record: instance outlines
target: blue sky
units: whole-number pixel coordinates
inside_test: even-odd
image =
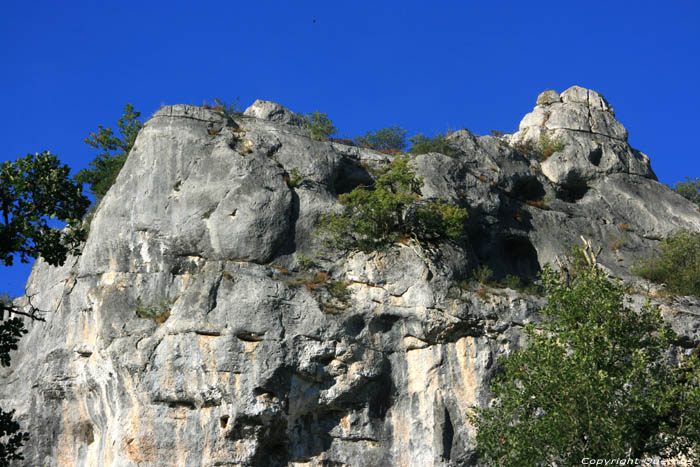
[[[193,2],[61,2],[5,0],[0,17],[0,93],[6,109],[0,113],[0,136],[3,142],[2,161],[49,149],[76,171],[86,166],[95,154],[82,140],[99,125],[114,126],[126,102],[131,103],[147,118],[163,104],[199,104],[217,97],[247,106],[257,98],[276,101],[298,112],[325,111],[343,135],[351,136],[394,124],[406,128],[410,135],[464,127],[479,135],[495,129],[513,133],[522,117],[533,108],[537,94],[546,88],[561,91],[575,84],[600,91],[614,107],[618,118],[630,132],[630,145],[648,154],[660,181],[671,184],[687,176],[700,176],[700,163],[695,138],[700,127],[700,3],[692,1],[644,2],[538,2],[412,1],[370,2]],[[21,295],[29,268],[0,268],[0,291]]]

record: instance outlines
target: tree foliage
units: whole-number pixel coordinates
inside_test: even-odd
[[[306,121],[311,131],[311,139],[319,141],[327,141],[329,137],[337,133],[337,130],[325,112],[316,111],[305,116]]]
[[[115,135],[111,128],[105,128],[100,124],[97,133],[91,132],[84,142],[94,148],[104,151],[100,153],[89,164],[92,168],[81,169],[74,179],[80,183],[86,183],[98,202],[102,199],[114,182],[126,160],[139,132],[143,125],[138,119],[140,112],[134,110],[132,104],[125,104],[124,113],[117,123],[120,135]]]
[[[658,310],[648,305],[638,312],[626,308],[623,302],[623,288],[597,268],[591,268],[577,275],[567,285],[547,266],[541,274],[549,302],[542,311],[544,320],[540,326],[526,325],[527,347],[499,360],[502,371],[492,382],[491,386],[495,399],[491,407],[473,410],[472,421],[477,429],[477,447],[481,456],[491,465],[513,466],[534,465],[580,465],[582,458],[639,458],[650,455],[670,458],[680,453],[700,460],[700,367],[697,352],[680,355],[678,363],[670,350],[676,336],[663,321]]]
[[[662,241],[659,252],[640,262],[633,268],[633,272],[653,282],[666,284],[666,291],[672,294],[683,295],[693,295],[700,296],[700,232],[694,232],[687,230],[682,230]]]
[[[20,431],[20,426],[13,418],[14,414],[14,410],[8,412],[0,409],[0,465],[6,465],[12,460],[23,460],[21,452],[22,445],[29,440],[29,433]],[[6,367],[10,365],[10,351],[17,350],[17,344],[22,335],[27,332],[20,318],[12,318],[4,321],[0,324],[0,365]],[[3,308],[0,312],[4,314],[4,308],[11,305],[6,301],[2,301]]]
[[[686,176],[685,182],[677,182],[673,188],[673,190],[681,195],[686,198],[694,202],[700,207],[700,177],[691,178]]]
[[[75,251],[84,237],[84,231],[80,228],[81,220],[91,202],[82,194],[82,188],[69,178],[70,167],[60,164],[57,156],[45,152],[18,159],[13,162],[4,162],[0,167],[0,262],[11,267],[17,254],[22,262],[41,256],[51,265],[62,265],[69,254]],[[27,332],[20,317],[9,318],[12,314],[38,319],[33,310],[29,313],[17,309],[7,297],[1,297],[0,302],[0,365],[6,367],[10,365],[10,352],[17,349],[17,344],[22,335]],[[7,465],[10,461],[23,459],[20,449],[29,438],[28,433],[19,431],[19,424],[13,420],[14,411],[7,412],[0,409],[0,465]],[[50,227],[49,219],[57,219],[68,224],[66,228]]]
[[[434,152],[446,155],[452,157],[456,155],[455,148],[451,147],[447,139],[448,135],[439,132],[433,137],[427,137],[420,133],[410,138],[409,141],[411,142],[410,153],[417,155]]]
[[[40,154],[28,155],[13,162],[4,162],[0,168],[0,262],[11,267],[13,259],[17,254],[22,262],[41,256],[51,265],[61,264],[69,253],[76,249],[84,237],[84,232],[80,227],[80,221],[90,203],[81,190],[69,177],[70,167],[61,164],[56,156],[46,151]],[[51,228],[47,222],[53,218],[68,223],[67,229]]]
[[[321,231],[328,235],[330,245],[347,249],[357,248],[367,251],[395,242],[408,235],[435,238],[457,238],[462,234],[467,214],[465,209],[441,201],[419,202],[422,179],[416,176],[414,169],[410,165],[410,156],[398,156],[379,174],[375,183],[372,187],[360,186],[339,197],[340,203],[344,205],[343,213],[333,213],[323,216],[320,223]],[[415,211],[418,223],[407,222],[407,211]]]
[[[354,137],[355,144],[359,146],[366,147],[377,150],[389,151],[393,150],[402,151],[406,148],[406,139],[407,131],[404,129],[396,126],[376,130],[375,132],[368,132],[363,136]]]

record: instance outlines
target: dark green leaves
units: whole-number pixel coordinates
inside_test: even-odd
[[[311,131],[311,139],[319,141],[327,141],[329,137],[337,133],[337,130],[325,112],[316,111],[305,116],[306,121]]]
[[[91,132],[84,142],[94,148],[105,151],[98,154],[89,165],[93,168],[80,170],[74,179],[79,183],[84,183],[88,184],[97,201],[101,199],[112,185],[124,164],[140,130],[144,126],[138,119],[140,112],[134,111],[132,104],[127,104],[124,109],[124,115],[118,120],[119,136],[115,135],[111,128],[105,128],[100,125],[97,133]]]
[[[14,460],[23,460],[24,458],[19,449],[30,439],[28,433],[19,431],[20,426],[17,422],[13,420],[14,410],[7,412],[0,410],[0,465],[9,465],[8,462]]]
[[[666,291],[671,294],[700,296],[700,233],[687,230],[681,230],[662,242],[659,252],[640,262],[637,266],[633,268],[633,272],[653,282],[666,284]]]
[[[499,360],[503,372],[494,379],[491,388],[496,398],[491,408],[475,409],[472,421],[478,429],[477,442],[480,453],[490,465],[579,465],[583,457],[595,458],[638,457],[657,454],[667,459],[679,453],[698,457],[698,435],[700,428],[700,393],[697,355],[682,355],[679,364],[668,353],[675,336],[663,321],[657,309],[647,306],[638,312],[625,308],[623,301],[623,288],[598,269],[589,269],[576,275],[569,284],[563,284],[558,275],[546,267],[542,276],[549,303],[542,311],[544,320],[540,326],[526,326],[527,347]]]
[[[420,133],[408,139],[411,143],[410,153],[417,155],[434,152],[443,154],[452,157],[454,157],[457,153],[455,149],[451,147],[447,139],[447,135],[439,132],[433,137],[427,137]]]
[[[360,186],[338,198],[345,208],[341,214],[334,213],[322,216],[319,229],[328,236],[328,243],[332,246],[348,249],[358,248],[367,251],[373,250],[406,238],[411,235],[433,238],[457,238],[462,234],[467,214],[465,209],[440,201],[426,203],[417,210],[417,226],[407,222],[406,212],[418,203],[423,182],[421,178],[416,176],[414,169],[409,165],[410,156],[397,156],[385,169],[377,173],[377,179],[374,185],[370,187]]]
[[[57,157],[47,152],[34,155],[30,155],[12,162],[5,162],[0,167],[0,261],[6,265],[12,265],[14,255],[18,254],[22,262],[27,262],[29,258],[43,257],[49,264],[56,265],[65,261],[66,256],[76,248],[83,239],[84,233],[80,227],[80,221],[90,203],[88,199],[82,195],[81,188],[70,179],[68,166],[61,165]],[[47,223],[52,217],[69,224],[66,229],[51,228]]]
[[[700,207],[700,177],[691,178],[686,176],[685,182],[677,182],[673,188],[673,190],[681,195],[686,198],[694,202]]]
[[[20,318],[12,318],[5,321],[1,321],[0,328],[0,365],[6,367],[10,365],[10,351],[17,350],[17,344],[22,335],[27,333]],[[4,313],[4,310],[0,310],[0,313]]]
[[[389,151],[393,150],[400,151],[404,150],[406,146],[406,130],[397,126],[385,128],[376,131],[367,133],[363,136],[355,137],[354,141],[356,145],[382,151]]]

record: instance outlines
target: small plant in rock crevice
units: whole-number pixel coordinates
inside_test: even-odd
[[[539,139],[537,143],[535,143],[531,140],[523,141],[512,146],[514,150],[522,155],[527,156],[534,155],[540,162],[544,162],[555,153],[561,151],[566,147],[566,143],[559,137],[553,139],[548,135],[546,131],[542,131]]]
[[[312,258],[309,256],[305,254],[301,253],[296,256],[296,260],[302,270],[309,270],[316,266],[316,265]]]
[[[159,301],[146,305],[142,304],[140,301],[135,311],[138,317],[146,319],[152,319],[158,324],[164,323],[170,316],[170,307],[171,303],[168,299],[164,298]]]
[[[312,294],[317,301],[321,310],[327,313],[335,313],[342,312],[348,305],[350,294],[347,288],[348,283],[341,281],[336,281],[331,279],[328,273],[324,272],[320,272],[306,271],[305,273],[299,274],[285,282],[290,287],[304,287]]]
[[[472,272],[473,276],[476,281],[481,285],[487,285],[493,276],[493,271],[489,267],[485,265],[481,265]]]
[[[303,178],[300,174],[298,168],[291,168],[289,175],[285,175],[284,180],[290,188],[297,188],[303,180]]]
[[[243,116],[243,112],[240,106],[240,97],[237,97],[232,103],[228,103],[218,98],[214,98],[214,103],[213,110],[220,113],[225,116],[230,118],[235,117],[239,117]]]

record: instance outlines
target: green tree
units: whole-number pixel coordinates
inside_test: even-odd
[[[416,155],[425,154],[433,152],[440,153],[452,157],[456,155],[455,149],[450,146],[445,134],[439,132],[433,137],[427,137],[420,133],[410,138],[409,141],[411,142],[410,153]]]
[[[92,168],[81,169],[74,179],[81,184],[86,183],[98,202],[102,199],[114,182],[126,160],[139,132],[143,125],[138,119],[140,112],[134,110],[132,104],[126,104],[123,115],[117,122],[120,135],[116,136],[111,128],[105,128],[100,125],[97,133],[91,132],[85,143],[104,152],[100,153],[89,164]]]
[[[631,270],[636,274],[641,276],[653,282],[666,284],[666,291],[672,294],[683,295],[693,295],[700,296],[700,233],[687,230],[681,230],[661,242],[659,252],[640,262]]]
[[[490,383],[495,399],[490,408],[474,409],[471,420],[477,429],[477,448],[483,459],[491,465],[513,466],[534,465],[580,465],[583,458],[638,458],[654,454],[668,459],[680,453],[700,460],[700,367],[697,352],[681,355],[679,363],[673,358],[672,343],[677,337],[663,321],[658,310],[648,305],[637,312],[624,307],[624,288],[595,267],[577,274],[567,285],[547,266],[542,273],[543,285],[549,301],[542,311],[544,321],[538,326],[526,325],[527,347],[499,360],[502,372]]]
[[[354,140],[355,144],[359,146],[365,146],[377,150],[382,150],[387,151],[394,150],[401,151],[405,149],[406,145],[406,130],[397,126],[380,129],[374,132],[369,132],[362,136],[355,137]]]
[[[327,141],[329,137],[337,133],[337,130],[325,112],[316,111],[316,112],[305,115],[306,122],[311,130],[311,139],[319,141]]]
[[[90,202],[82,193],[81,186],[69,179],[69,166],[61,165],[56,155],[44,152],[0,164],[0,262],[9,267],[17,255],[23,263],[41,255],[50,265],[59,265],[64,263],[68,255],[75,252],[84,237],[80,219],[84,216]],[[17,344],[22,335],[27,332],[19,315],[42,321],[32,306],[28,311],[17,309],[6,296],[0,299],[0,366],[10,366],[10,352],[17,349]],[[28,433],[19,431],[19,424],[13,420],[14,411],[7,412],[0,409],[0,465],[6,465],[12,460],[23,459],[20,449],[29,437]],[[49,226],[49,219],[57,219],[68,224],[65,228]]]
[[[677,182],[673,188],[674,191],[680,194],[684,197],[694,202],[700,207],[700,177],[696,177],[693,179],[689,177],[685,177],[685,182]]]
[[[398,241],[404,236],[413,234],[425,238],[458,238],[462,233],[467,213],[465,209],[439,201],[434,201],[419,205],[420,191],[423,183],[409,163],[411,159],[407,156],[397,156],[380,174],[372,187],[360,186],[339,197],[339,201],[344,207],[343,213],[333,213],[323,216],[320,223],[320,230],[328,236],[330,245],[347,249],[357,248],[367,251]],[[407,222],[406,212],[415,206],[417,225]]]
[[[65,165],[61,166],[57,156],[46,151],[40,154],[28,155],[13,162],[4,162],[0,167],[0,210],[2,218],[0,222],[0,262],[11,267],[14,256],[18,256],[22,262],[41,256],[51,265],[61,264],[69,254],[77,248],[84,238],[84,232],[80,227],[80,219],[91,202],[82,194],[81,187],[75,184],[69,177],[70,168]],[[68,229],[51,228],[48,222],[52,217],[68,224]]]

